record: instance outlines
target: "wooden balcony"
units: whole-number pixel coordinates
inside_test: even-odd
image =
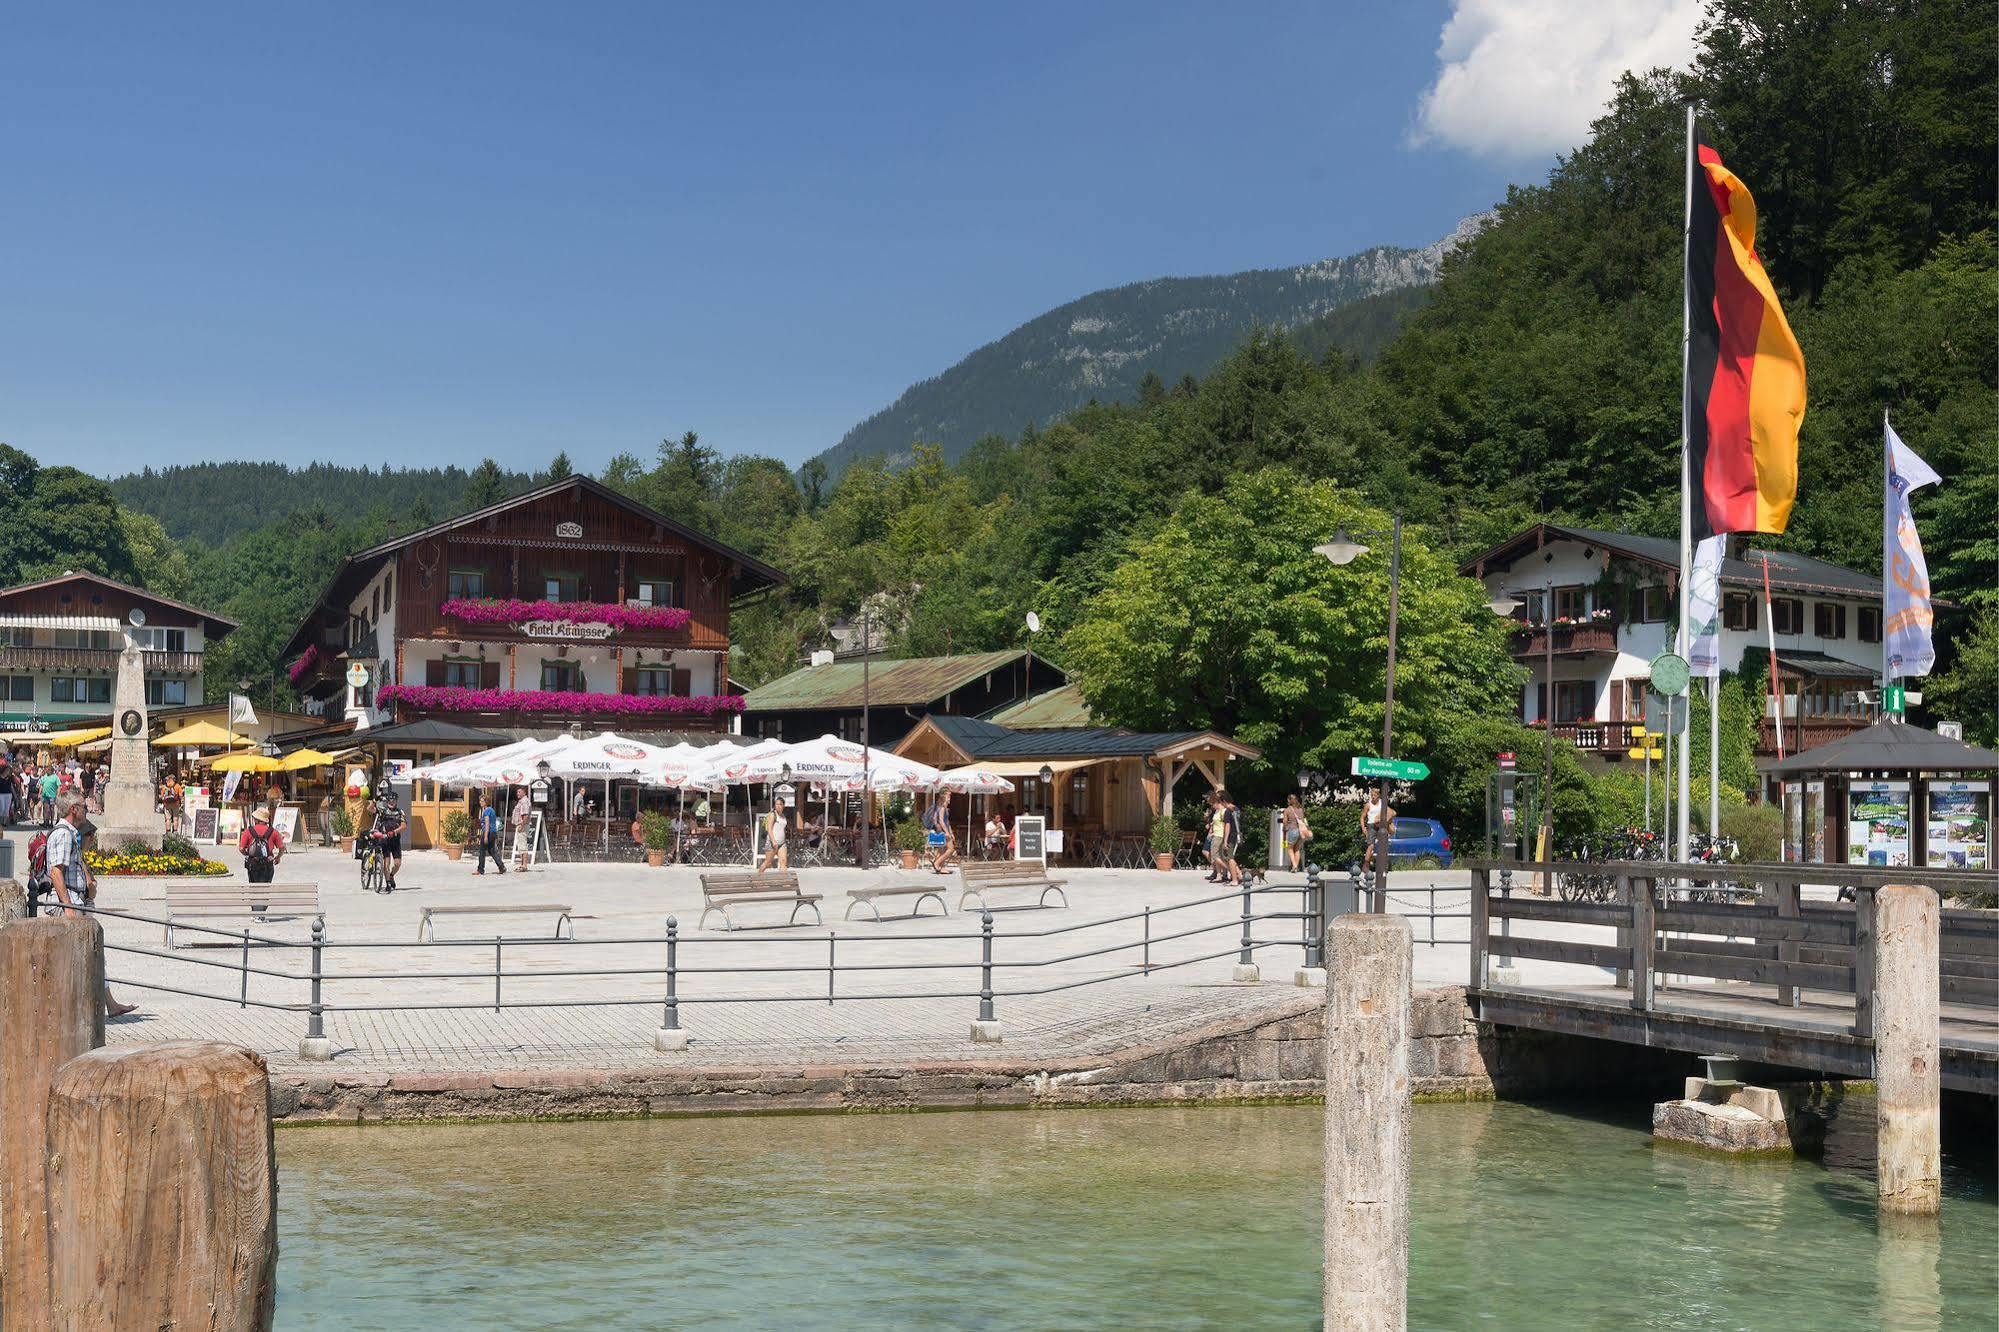
[[[1608,754],[1621,755],[1636,744],[1635,733],[1642,723],[1634,721],[1572,721],[1554,723],[1554,733],[1557,738],[1568,741],[1579,750]],[[1537,721],[1527,723],[1538,730],[1541,724]]]
[[[111,649],[32,647],[0,647],[0,671],[11,670],[39,671],[83,670],[116,672],[121,653]],[[143,651],[144,669],[150,674],[200,674],[203,668],[203,655],[197,652]]]
[[[1802,718],[1786,717],[1783,722],[1784,755],[1790,756],[1832,742],[1874,723],[1878,717],[1866,714],[1810,716]],[[1778,751],[1773,720],[1766,717],[1759,721],[1755,751],[1758,758],[1776,758]]]
[[[1571,625],[1555,625],[1551,629],[1539,625],[1516,628],[1510,639],[1510,647],[1516,657],[1528,658],[1546,655],[1549,651],[1548,634],[1553,633],[1553,652],[1557,655],[1584,655],[1617,652],[1618,619],[1612,616],[1585,624]]]

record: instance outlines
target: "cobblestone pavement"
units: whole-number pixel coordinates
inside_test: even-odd
[[[956,877],[929,880],[946,888],[952,914],[908,920],[842,921],[851,887],[912,878],[898,870],[802,869],[805,891],[821,893],[826,925],[785,928],[782,908],[743,907],[738,921],[776,929],[700,929],[699,870],[628,865],[558,865],[486,878],[436,852],[413,853],[392,896],[363,893],[353,862],[330,850],[288,856],[278,880],[318,884],[327,927],[324,997],[336,1068],[360,1071],[658,1066],[652,1035],[662,1022],[666,917],[679,919],[680,1021],[702,1063],[963,1059],[1002,1053],[968,1039],[978,1008],[979,916],[957,911]],[[1253,927],[1261,982],[1234,981],[1243,902],[1192,872],[1056,870],[1068,883],[1071,910],[995,912],[995,1006],[1009,1058],[1081,1056],[1295,1003],[1294,973],[1303,960],[1298,919],[1258,919]],[[100,894],[113,990],[141,1011],[108,1027],[110,1043],[217,1038],[259,1050],[281,1072],[326,1067],[297,1059],[307,1015],[291,1008],[309,999],[309,920],[277,920],[254,930],[253,971],[242,996],[241,944],[177,928],[175,949],[164,948],[161,925],[132,918],[164,915],[163,883],[106,878]],[[1423,944],[1429,932],[1463,941],[1464,919],[1415,920],[1418,984],[1462,984],[1468,964],[1464,944]],[[439,917],[435,946],[415,942],[421,906],[569,904],[578,941],[553,942],[551,913]],[[1276,873],[1252,902],[1258,917],[1300,910],[1299,879]],[[1439,883],[1437,911],[1464,913],[1466,874],[1398,874],[1404,884]],[[1397,910],[1426,911],[1430,894],[1397,891]],[[503,1001],[533,1006],[493,1008],[497,932]],[[826,1003],[828,953],[842,968]],[[1145,919],[1112,920],[1150,907],[1150,954]],[[894,898],[883,911],[907,910],[911,898]]]

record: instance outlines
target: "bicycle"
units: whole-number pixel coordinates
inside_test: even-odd
[[[361,885],[365,892],[385,892],[386,878],[382,863],[382,854],[380,844],[371,834],[363,839],[360,846]]]

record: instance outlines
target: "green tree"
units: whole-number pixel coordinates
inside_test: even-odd
[[[803,493],[804,509],[808,515],[815,515],[823,505],[828,478],[828,469],[822,458],[814,457],[806,462],[800,470],[799,481]]]
[[[1962,721],[1966,740],[1987,747],[1999,746],[1999,608],[1988,607],[1976,616],[1956,651],[1954,664],[1947,670],[1926,682],[1923,709],[1930,719]]]
[[[178,600],[186,600],[190,592],[192,573],[187,554],[170,539],[161,523],[150,515],[127,509],[119,513],[127,547],[131,550],[136,584],[156,594]]]
[[[505,477],[495,460],[489,457],[482,460],[469,476],[460,503],[460,511],[471,511],[483,508],[507,498],[509,490]]]
[[[552,461],[547,473],[548,480],[553,481],[564,479],[573,474],[573,468],[566,451],[559,451]]]

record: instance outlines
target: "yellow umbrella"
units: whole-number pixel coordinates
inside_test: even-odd
[[[215,771],[269,772],[282,770],[284,765],[281,759],[256,753],[226,754],[216,758],[208,766]]]
[[[102,727],[78,729],[51,733],[40,738],[40,743],[53,747],[66,747],[109,736],[111,727]]]
[[[178,748],[226,747],[233,745],[247,745],[253,743],[249,738],[234,734],[210,722],[203,721],[194,723],[163,735],[152,742],[154,746]]]
[[[338,761],[337,757],[309,748],[304,748],[289,754],[279,761],[279,771],[293,771],[324,766]]]

